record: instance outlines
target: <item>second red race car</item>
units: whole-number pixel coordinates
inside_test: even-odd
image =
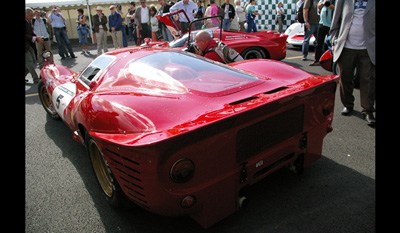
[[[270,30],[253,33],[247,33],[227,30],[223,30],[221,25],[218,27],[214,27],[205,29],[210,33],[212,38],[222,41],[228,46],[238,52],[245,60],[250,59],[256,59],[261,58],[277,60],[283,60],[286,56],[286,45],[287,35],[280,33],[275,33]],[[161,46],[168,46],[172,48],[186,49],[194,39],[195,35],[201,30],[190,30],[182,30],[179,20],[179,17],[186,17],[189,22],[190,22],[186,14],[183,10],[179,10],[179,11],[162,15],[157,15],[157,19],[165,24],[175,39],[171,43],[163,42],[147,42],[144,46],[152,46],[156,45]],[[203,22],[214,17],[207,17],[205,18],[201,18],[193,21],[192,24],[197,21]],[[190,40],[187,39],[190,34]]]

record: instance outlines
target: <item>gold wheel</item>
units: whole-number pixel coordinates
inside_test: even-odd
[[[88,149],[92,164],[94,170],[98,181],[105,195],[110,198],[112,197],[114,193],[113,188],[111,175],[106,161],[103,155],[98,147],[96,143],[93,139],[90,139],[88,145]]]
[[[42,104],[47,113],[48,113],[53,117],[58,117],[58,115],[54,108],[53,107],[51,101],[51,99],[48,93],[42,80],[41,80],[39,84],[39,96]]]

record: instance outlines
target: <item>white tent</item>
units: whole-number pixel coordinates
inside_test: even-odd
[[[41,8],[44,7],[48,7],[52,5],[56,5],[60,7],[65,6],[72,6],[100,4],[111,4],[125,2],[129,2],[133,1],[135,2],[139,2],[139,0],[133,0],[129,1],[125,0],[97,0],[25,0],[25,5],[32,8],[37,7]]]
[[[132,2],[130,1],[138,2],[139,0],[124,1],[118,0],[25,0],[25,3],[26,7],[36,8],[37,7],[41,8],[46,7],[50,7],[51,5],[55,5],[59,7],[78,6],[86,6],[87,10],[87,12],[90,12],[90,7],[88,6],[95,4],[114,4],[124,2]],[[92,39],[92,43],[94,43],[93,34],[92,30],[89,30],[90,36]],[[91,21],[91,14],[88,14],[89,20],[90,23]]]

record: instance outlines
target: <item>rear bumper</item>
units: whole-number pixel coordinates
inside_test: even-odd
[[[189,215],[202,226],[207,228],[240,209],[239,201],[242,189],[256,183],[275,171],[296,161],[301,161],[302,167],[308,167],[321,157],[323,140],[327,133],[331,131],[333,112],[326,116],[322,112],[323,100],[327,98],[334,99],[336,86],[336,81],[322,87],[304,92],[296,96],[290,95],[279,100],[222,120],[215,124],[209,125],[176,137],[150,145],[137,147],[119,146],[111,143],[103,142],[102,150],[117,180],[127,197],[144,208],[157,214],[173,216],[180,215]],[[195,165],[195,172],[192,179],[184,183],[174,183],[170,177],[170,170],[174,163],[183,158],[189,158]],[[189,196],[196,200],[193,206],[186,208],[182,207],[182,201]],[[244,142],[256,148],[252,148],[239,153],[241,146],[237,145]],[[245,140],[248,137],[266,141],[252,143],[254,140]],[[252,128],[268,132],[263,134]],[[268,133],[271,133],[277,137],[271,137]],[[285,136],[277,136],[280,132]],[[292,126],[289,122],[296,122]]]

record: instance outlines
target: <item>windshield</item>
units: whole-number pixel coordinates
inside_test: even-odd
[[[259,79],[250,75],[228,66],[218,63],[209,61],[192,54],[175,51],[167,51],[155,53],[133,61],[120,71],[125,78],[131,79],[130,84],[138,88],[141,88],[179,93],[187,92],[189,89],[205,93],[216,93],[253,82]]]
[[[97,79],[98,75],[96,75],[101,73],[102,72],[98,72],[105,69],[111,62],[115,60],[116,57],[107,55],[102,55],[97,58],[89,65],[87,67],[82,73],[79,78],[84,84],[89,85],[90,81],[94,79],[96,77]]]

